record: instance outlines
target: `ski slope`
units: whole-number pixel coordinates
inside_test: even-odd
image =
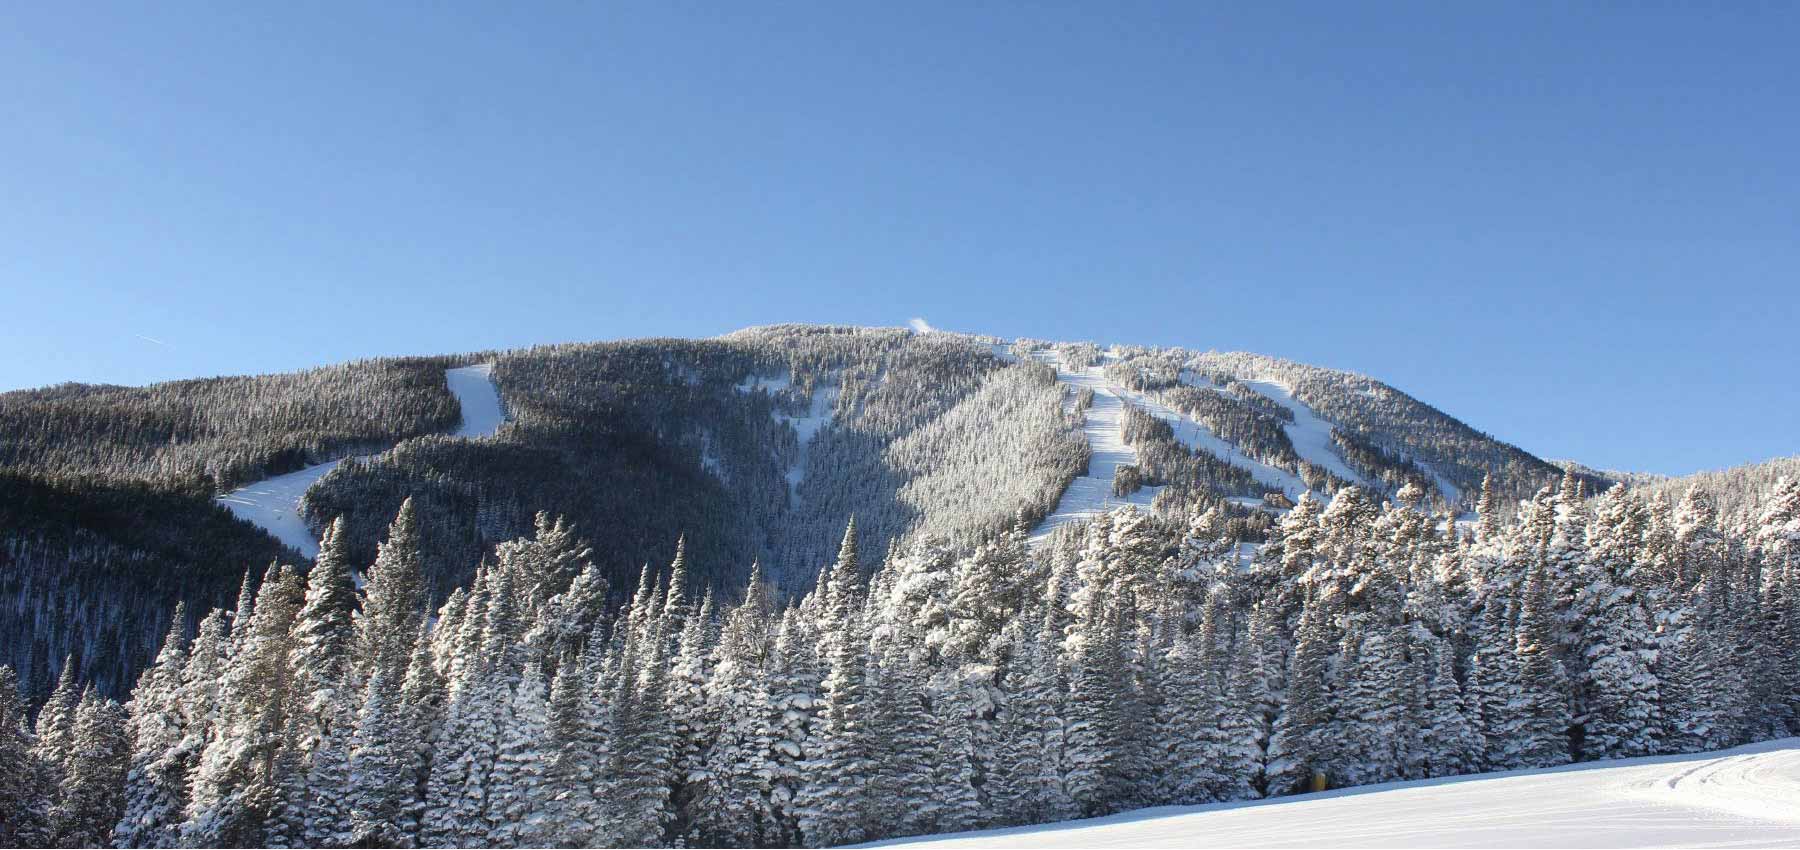
[[[1147,809],[1104,818],[886,842],[870,846],[1059,848],[1064,847],[1800,847],[1800,738],[1787,738],[1718,752],[1585,763],[1559,768],[1387,784],[1256,802]]]
[[[504,408],[496,386],[492,380],[493,363],[487,363],[446,370],[446,382],[449,390],[460,402],[463,421],[451,436],[462,438],[480,438],[494,434],[505,419]]]
[[[1247,472],[1260,484],[1272,491],[1279,491],[1296,500],[1308,488],[1298,475],[1250,457],[1235,445],[1219,437],[1206,425],[1145,394],[1117,387],[1117,391],[1146,412],[1168,423],[1176,439],[1191,449],[1201,450]]]
[[[1304,461],[1321,468],[1346,481],[1367,486],[1365,478],[1349,467],[1338,453],[1332,439],[1333,425],[1319,416],[1308,406],[1294,398],[1291,389],[1282,383],[1270,380],[1243,381],[1252,389],[1290,411],[1294,417],[1292,423],[1285,423],[1283,427],[1296,452]]]
[[[262,527],[281,542],[299,551],[309,559],[317,556],[319,549],[318,541],[306,523],[301,508],[302,499],[309,488],[341,463],[339,459],[258,481],[215,498],[236,516]],[[504,409],[497,389],[491,379],[492,363],[446,370],[446,385],[462,406],[463,419],[451,436],[478,439],[493,434],[504,420]]]
[[[1124,405],[1117,388],[1104,379],[1101,365],[1091,365],[1079,371],[1070,370],[1058,352],[1051,350],[1033,351],[1033,358],[1056,367],[1057,380],[1079,393],[1083,389],[1093,390],[1093,403],[1086,412],[1084,431],[1090,451],[1090,459],[1086,474],[1073,480],[1059,499],[1056,509],[1032,530],[1028,540],[1035,543],[1046,539],[1055,528],[1068,523],[1085,521],[1099,514],[1127,504],[1148,508],[1160,488],[1144,487],[1127,497],[1115,497],[1112,493],[1115,472],[1121,466],[1135,464],[1138,459],[1135,449],[1125,443],[1122,433]]]

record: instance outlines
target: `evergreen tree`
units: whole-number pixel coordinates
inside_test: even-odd
[[[0,665],[0,812],[6,812],[6,817],[0,819],[0,845],[24,847],[41,846],[48,844],[50,805],[44,767],[33,750],[33,736],[27,729],[25,708],[17,676],[11,667]]]
[[[219,687],[217,713],[194,775],[182,836],[183,845],[216,846],[257,846],[266,844],[265,831],[280,808],[278,755],[285,749],[283,733],[294,701],[291,694],[290,631],[303,600],[305,586],[298,572],[288,567],[274,567],[265,576],[251,606],[234,630],[230,658]],[[191,664],[203,659],[197,645]]]
[[[124,783],[131,744],[125,735],[126,713],[117,702],[99,697],[89,688],[79,702],[69,742],[68,760],[62,778],[52,819],[58,847],[95,847],[107,844],[124,808]]]
[[[1483,742],[1477,728],[1467,717],[1464,693],[1456,678],[1453,658],[1448,646],[1439,649],[1427,697],[1427,728],[1424,737],[1426,774],[1433,777],[1451,776],[1474,772],[1480,763]]]
[[[177,606],[170,628],[153,665],[142,673],[127,705],[128,717],[126,733],[130,741],[130,757],[124,790],[125,810],[113,833],[113,840],[121,847],[172,847],[178,842],[182,814],[186,806],[188,775],[194,764],[181,744],[189,733],[179,703],[183,670],[187,666],[185,606]]]
[[[1515,652],[1518,672],[1518,723],[1514,728],[1508,751],[1512,763],[1525,767],[1546,767],[1566,763],[1570,760],[1568,686],[1561,664],[1554,656],[1554,625],[1551,619],[1550,587],[1546,567],[1540,562],[1532,571],[1522,600]]]

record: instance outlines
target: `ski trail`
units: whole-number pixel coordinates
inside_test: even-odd
[[[298,550],[309,559],[317,556],[320,544],[305,520],[300,504],[308,490],[344,460],[338,459],[269,478],[241,487],[214,499],[238,517],[258,525],[284,544]],[[446,385],[462,406],[463,419],[451,436],[466,438],[479,438],[493,435],[504,420],[504,410],[498,391],[491,378],[492,363],[445,370]],[[358,455],[357,459],[368,459],[376,455]]]
[[[1061,496],[1055,510],[1035,527],[1028,537],[1031,543],[1045,540],[1056,527],[1072,522],[1084,521],[1099,514],[1127,504],[1148,508],[1160,487],[1144,487],[1127,497],[1115,497],[1112,492],[1115,472],[1119,467],[1138,463],[1136,450],[1124,442],[1122,434],[1124,403],[1115,387],[1106,381],[1098,364],[1076,371],[1070,371],[1057,351],[1039,350],[1032,353],[1033,358],[1056,367],[1058,381],[1073,389],[1076,394],[1085,388],[1094,391],[1093,403],[1086,412],[1084,431],[1091,455],[1086,474],[1072,481]]]
[[[1388,784],[1261,801],[1147,809],[1103,818],[885,842],[874,846],[967,847],[1537,847],[1800,847],[1800,738],[1788,738],[1719,752],[1594,762],[1557,768]]]
[[[1290,411],[1294,417],[1292,423],[1284,423],[1283,427],[1297,454],[1305,461],[1321,468],[1346,481],[1367,487],[1368,483],[1363,476],[1350,468],[1336,450],[1332,435],[1335,426],[1315,413],[1310,407],[1294,398],[1291,389],[1283,383],[1271,380],[1243,381],[1252,389]]]

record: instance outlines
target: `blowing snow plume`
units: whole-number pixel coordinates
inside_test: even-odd
[[[908,324],[914,333],[919,334],[933,333],[935,329],[922,317],[915,317],[908,320]]]

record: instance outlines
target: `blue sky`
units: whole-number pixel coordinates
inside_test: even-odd
[[[24,4],[0,35],[0,390],[70,380],[135,384],[186,376],[286,370],[349,358],[657,335],[702,336],[778,320],[898,325],[915,315],[952,330],[1263,352],[1374,375],[1536,454],[1619,468],[1681,473],[1800,452],[1800,85],[1800,12],[1793,4],[1049,4],[532,4],[529,18],[494,4],[175,4]]]

